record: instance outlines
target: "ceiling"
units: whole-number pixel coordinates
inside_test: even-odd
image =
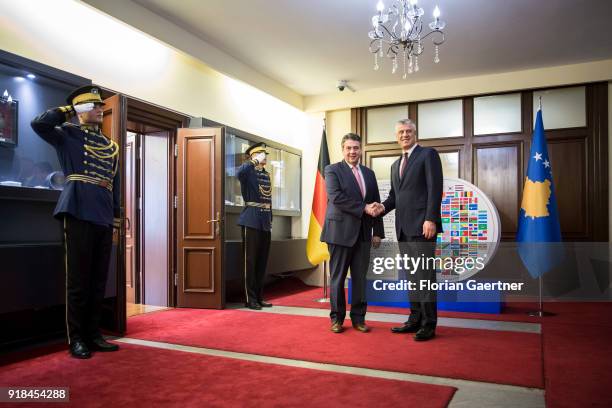
[[[420,71],[403,80],[400,72],[392,76],[390,60],[384,61],[379,71],[373,71],[373,56],[368,52],[370,22],[378,0],[132,0],[137,4],[174,23],[208,43],[222,50],[253,69],[302,95],[319,95],[334,92],[338,79],[347,79],[356,90],[362,90],[404,84],[583,62],[612,58],[612,1],[608,0],[420,0],[419,5],[425,9],[425,21],[429,21],[434,6],[438,4],[447,23],[446,41],[440,48],[440,64],[433,64],[432,47],[427,48],[420,60]],[[385,0],[387,6],[392,0]]]

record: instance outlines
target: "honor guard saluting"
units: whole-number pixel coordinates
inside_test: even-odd
[[[64,226],[66,261],[66,319],[68,340],[71,354],[77,358],[91,358],[90,350],[107,351],[117,351],[119,346],[108,342],[102,337],[99,327],[111,252],[113,226],[118,228],[120,214],[118,160],[119,147],[116,143],[101,133],[100,127],[103,119],[103,103],[98,86],[89,85],[76,89],[67,99],[68,105],[49,110],[35,118],[31,123],[32,128],[42,138],[55,147],[67,181],[54,212],[54,216],[63,220]],[[70,124],[70,119],[77,114],[80,125]]]
[[[237,224],[242,226],[242,231],[244,255],[245,293],[246,300],[245,306],[251,309],[259,310],[263,307],[269,307],[273,305],[263,300],[263,287],[270,246],[272,217],[271,200],[271,185],[269,173],[263,168],[266,163],[266,145],[262,142],[247,148],[246,154],[249,158],[236,172],[241,185],[241,192],[246,206],[241,213]]]

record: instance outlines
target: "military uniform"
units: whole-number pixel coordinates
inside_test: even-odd
[[[258,166],[254,161],[248,160],[238,168],[237,175],[241,185],[241,192],[245,203],[245,207],[239,216],[238,225],[242,226],[242,230],[244,257],[245,295],[247,307],[267,305],[263,300],[263,286],[270,247],[272,218],[271,199],[271,186],[269,173],[262,167]],[[246,152],[247,155],[266,151],[263,142],[250,147]]]
[[[54,216],[63,220],[64,226],[66,258],[67,324],[68,340],[70,344],[77,341],[86,342],[101,338],[99,326],[112,246],[112,227],[118,224],[120,213],[120,195],[118,165],[118,145],[94,127],[68,123],[75,114],[74,104],[92,103],[103,104],[96,86],[81,87],[68,97],[69,106],[60,107],[49,110],[35,118],[31,123],[33,130],[43,139],[54,146],[67,181],[56,206]]]

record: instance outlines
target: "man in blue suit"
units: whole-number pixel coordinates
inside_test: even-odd
[[[391,189],[388,197],[379,208],[385,214],[395,209],[395,226],[400,252],[414,258],[420,258],[432,261],[414,271],[408,271],[410,279],[416,282],[418,289],[421,281],[436,281],[436,272],[433,264],[437,234],[442,232],[440,209],[443,189],[443,175],[440,157],[435,149],[428,147],[422,147],[417,144],[416,126],[410,119],[404,119],[396,123],[396,138],[402,150],[402,157],[391,165]],[[436,291],[428,290],[413,290],[409,292],[411,314],[403,326],[391,328],[393,333],[415,333],[414,340],[425,341],[434,338],[437,321]]]
[[[344,136],[341,143],[344,160],[327,166],[325,170],[325,180],[328,200],[325,220],[320,240],[328,244],[330,255],[331,281],[331,309],[330,316],[332,324],[331,329],[335,334],[344,331],[342,326],[346,313],[344,286],[345,279],[350,266],[352,279],[351,308],[350,315],[353,327],[362,332],[368,332],[369,328],[365,323],[367,304],[365,297],[366,275],[369,262],[370,246],[378,247],[384,235],[382,219],[373,217],[375,203],[381,201],[374,171],[359,164],[361,156],[361,138],[358,134],[350,133]]]

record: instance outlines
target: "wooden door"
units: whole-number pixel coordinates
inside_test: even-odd
[[[136,231],[137,231],[137,209],[138,205],[137,184],[137,160],[138,156],[137,135],[131,132],[127,134],[125,148],[125,206],[126,210],[125,225],[125,256],[126,262],[125,266],[126,300],[129,303],[137,303],[136,295],[137,281],[136,277],[137,271],[136,260],[138,259]]]
[[[178,146],[177,169],[177,306],[196,308],[222,308],[224,304],[224,296],[222,270],[222,225],[223,206],[222,185],[224,168],[222,150],[222,130],[218,128],[184,129],[178,129],[177,138]]]
[[[115,232],[113,239],[113,248],[109,268],[110,275],[107,285],[103,308],[101,327],[114,334],[124,335],[126,326],[126,296],[125,273],[125,231],[123,227],[119,232]],[[121,95],[115,95],[105,100],[104,115],[102,128],[103,134],[111,138],[120,146],[119,153],[119,169],[121,181],[119,186],[113,186],[121,189],[121,208],[123,213],[125,206],[125,166],[124,153],[122,147],[125,142],[126,126],[126,104],[125,97]],[[121,217],[125,218],[124,212]]]

